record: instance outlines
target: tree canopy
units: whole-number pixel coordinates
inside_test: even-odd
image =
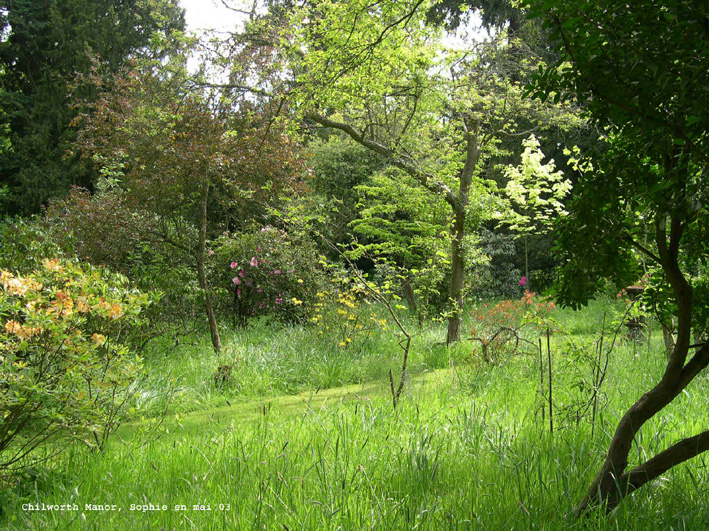
[[[561,53],[561,61],[540,70],[528,92],[537,98],[561,100],[572,96],[584,103],[589,118],[604,130],[606,151],[588,154],[593,167],[580,178],[577,194],[560,229],[559,247],[569,255],[558,296],[564,303],[583,304],[601,286],[603,278],[612,278],[622,285],[636,282],[643,273],[649,274],[647,301],[667,327],[672,313],[677,319],[677,341],[669,355],[663,378],[629,409],[618,425],[603,466],[576,511],[581,513],[599,503],[611,509],[619,500],[672,467],[709,449],[709,430],[675,443],[660,453],[628,471],[632,440],[644,424],[669,403],[709,364],[709,344],[706,340],[709,300],[707,286],[707,216],[709,144],[709,117],[705,87],[709,86],[709,20],[701,4],[689,1],[655,2],[633,5],[624,2],[550,1],[530,6],[531,15],[542,17]]]
[[[3,181],[9,184],[10,196],[5,208],[12,212],[34,213],[51,197],[66,194],[72,185],[92,186],[92,171],[66,155],[76,134],[68,125],[77,112],[74,106],[78,98],[91,97],[91,89],[74,83],[75,74],[89,71],[93,57],[99,58],[108,69],[114,72],[129,59],[144,54],[160,56],[165,53],[164,39],[172,32],[185,29],[183,13],[176,0],[111,0],[106,2],[13,0],[0,2],[0,25],[4,36],[0,45],[0,78],[4,90],[0,113],[7,128],[8,149],[4,152],[4,163],[0,172]]]

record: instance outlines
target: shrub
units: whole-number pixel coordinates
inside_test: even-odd
[[[9,219],[0,223],[0,265],[0,269],[18,272],[29,272],[40,267],[43,260],[49,258],[62,256],[64,252],[48,232],[43,224],[34,219],[21,219],[13,220]]]
[[[94,448],[102,449],[108,435],[118,424],[122,407],[130,397],[129,387],[136,377],[141,366],[140,358],[133,355],[127,346],[135,327],[141,324],[141,312],[152,300],[152,296],[129,289],[125,278],[110,272],[55,259],[44,259],[41,266],[30,274],[19,274],[0,269],[0,439],[0,470],[16,470],[39,460],[38,451],[43,448],[42,459],[60,451],[73,441],[79,440]]]
[[[286,322],[304,322],[316,300],[316,294],[324,283],[325,277],[317,252],[312,242],[292,237],[283,231],[272,227],[265,227],[257,231],[240,235],[225,235],[217,241],[209,261],[210,272],[212,277],[211,284],[217,294],[221,294],[220,303],[221,308],[230,308],[237,323],[244,325],[251,317],[270,316]]]
[[[377,329],[388,329],[388,323],[385,318],[381,318],[369,308],[370,302],[366,297],[366,293],[351,282],[344,274],[338,278],[334,278],[327,288],[316,293],[318,301],[314,305],[314,311],[310,321],[318,327],[318,335],[326,342],[339,349],[349,349],[353,346],[360,350]]]
[[[75,187],[66,198],[51,201],[47,209],[45,219],[52,229],[56,239],[64,250],[73,250],[79,257],[96,265],[105,265],[116,271],[128,274],[130,270],[130,257],[139,246],[139,241],[147,229],[147,222],[144,217],[132,211],[127,202],[124,193],[119,190],[114,190],[92,196],[88,190]]]
[[[153,305],[150,310],[152,320],[179,326],[188,330],[195,315],[203,311],[203,295],[196,278],[193,251],[169,243],[177,241],[197,241],[196,231],[188,225],[175,228],[156,217],[132,205],[127,194],[120,189],[114,188],[91,195],[87,190],[75,187],[66,198],[51,201],[46,213],[45,219],[53,238],[67,254],[74,254],[94,265],[102,265],[126,275],[141,289],[147,291],[158,291],[164,294],[159,305]]]
[[[554,302],[539,301],[535,299],[536,294],[526,290],[524,296],[518,301],[506,300],[496,303],[486,303],[481,305],[471,313],[472,322],[470,339],[480,344],[480,351],[483,361],[490,363],[498,363],[506,357],[513,355],[517,352],[522,344],[533,344],[522,333],[523,327],[530,328],[539,332],[554,324],[551,313],[555,308]]]

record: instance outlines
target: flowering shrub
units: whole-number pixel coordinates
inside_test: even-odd
[[[133,328],[141,323],[141,311],[153,301],[151,296],[128,289],[124,278],[107,272],[55,259],[45,259],[39,268],[28,274],[17,274],[0,269],[0,469],[10,469],[29,464],[27,459],[38,448],[61,439],[65,442],[80,440],[93,447],[103,448],[109,432],[117,426],[121,408],[130,397],[129,387],[138,374],[142,362],[124,345]],[[49,454],[66,446],[55,444]]]
[[[250,318],[267,315],[288,322],[304,322],[316,300],[316,294],[324,284],[325,277],[315,248],[311,242],[293,239],[285,232],[272,227],[265,227],[257,231],[237,236],[228,234],[217,241],[208,259],[212,279],[211,283],[216,288],[221,287],[221,308],[231,308],[237,324],[245,324]]]
[[[552,311],[556,308],[552,301],[535,301],[536,294],[527,290],[522,298],[516,301],[506,300],[496,303],[490,303],[482,304],[471,313],[472,323],[470,339],[481,344],[479,353],[484,361],[490,363],[495,363],[508,356],[515,354],[522,343],[530,343],[522,334],[523,327],[532,328],[539,331],[553,325]]]
[[[339,349],[348,349],[353,346],[362,347],[369,339],[376,329],[388,330],[388,321],[369,310],[365,292],[355,284],[350,283],[349,279],[343,277],[332,281],[328,289],[316,293],[317,301],[314,305],[311,321],[318,327],[318,335],[329,341],[333,341],[335,346]]]

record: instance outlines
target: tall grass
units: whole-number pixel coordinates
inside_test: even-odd
[[[50,475],[39,471],[17,487],[5,491],[0,526],[5,529],[282,529],[293,530],[346,529],[602,529],[637,530],[709,528],[708,468],[701,457],[682,465],[634,495],[611,514],[594,513],[582,521],[567,516],[586,489],[601,462],[616,423],[627,407],[661,374],[662,358],[659,341],[642,346],[620,341],[610,357],[604,404],[593,437],[589,420],[560,422],[554,434],[542,420],[538,357],[518,356],[499,366],[466,363],[468,348],[452,354],[435,344],[433,335],[420,338],[416,356],[419,373],[410,383],[397,410],[393,411],[385,382],[368,382],[381,376],[398,353],[384,336],[360,355],[336,359],[348,352],[328,353],[309,339],[308,331],[287,328],[268,333],[258,328],[234,333],[225,354],[242,360],[229,390],[217,389],[207,381],[217,361],[192,346],[192,356],[148,354],[157,387],[158,375],[170,374],[192,400],[190,410],[199,405],[221,405],[222,398],[243,393],[244,401],[215,409],[188,413],[164,423],[157,438],[146,443],[140,422],[124,428],[102,455],[76,446],[59,460]],[[644,428],[636,441],[633,459],[643,459],[680,437],[707,427],[709,382],[704,377]],[[560,337],[552,348],[559,387],[574,386],[574,373],[565,374],[567,352]],[[26,504],[77,504],[77,511],[23,511]],[[85,504],[116,504],[117,511],[89,511]],[[164,511],[130,511],[131,504],[169,507]],[[346,388],[325,390],[326,384],[354,383]],[[276,396],[310,388],[298,396]],[[570,314],[579,326],[587,321]],[[335,368],[348,362],[357,368]]]
[[[225,330],[222,335],[223,351],[220,356],[213,355],[207,335],[188,338],[177,345],[167,338],[152,341],[144,353],[145,375],[139,384],[135,406],[135,415],[154,416],[163,411],[184,412],[222,406],[229,403],[297,393],[310,389],[324,389],[386,378],[390,369],[396,370],[401,362],[401,351],[395,335],[386,330],[374,327],[366,337],[357,337],[344,348],[331,338],[321,336],[318,326],[285,326],[263,319],[252,323],[246,328]],[[440,327],[418,330],[412,343],[409,370],[414,374],[445,367],[452,363],[463,362],[472,350],[467,344],[447,349],[443,343]],[[214,381],[215,371],[220,363],[233,366],[230,378],[225,382]]]

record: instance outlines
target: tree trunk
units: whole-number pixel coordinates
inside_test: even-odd
[[[709,449],[709,431],[681,440],[642,464],[627,472],[628,458],[636,434],[645,423],[680,394],[696,373],[706,367],[709,360],[709,347],[704,346],[692,359],[685,368],[693,368],[684,376],[673,382],[664,377],[652,390],[644,395],[632,406],[621,420],[616,430],[605,461],[599,473],[592,483],[585,498],[574,509],[575,515],[582,515],[591,508],[599,505],[610,511],[626,496],[659,476],[671,468]]]
[[[662,266],[674,293],[677,304],[677,337],[662,378],[658,384],[633,404],[620,421],[611,442],[607,456],[601,470],[592,483],[585,498],[574,509],[575,514],[582,515],[592,507],[602,506],[609,512],[626,496],[674,466],[695,456],[709,448],[709,433],[704,432],[694,437],[682,440],[627,473],[628,459],[635,436],[644,424],[679,395],[696,376],[709,365],[709,344],[705,344],[687,361],[690,349],[692,317],[692,289],[680,269],[678,260],[679,244],[683,230],[681,222],[675,219],[671,220],[671,228],[668,242],[664,217],[656,220],[656,241]]]
[[[465,119],[464,123],[466,131],[466,160],[459,176],[459,191],[454,200],[449,202],[454,216],[452,230],[451,275],[449,294],[449,298],[453,307],[449,320],[446,345],[450,345],[461,340],[464,303],[463,299],[465,279],[465,264],[464,247],[466,215],[473,178],[479,160],[478,129],[478,123]]]
[[[449,318],[446,344],[450,345],[461,340],[462,330],[462,314],[464,302],[463,300],[465,273],[465,266],[463,252],[463,247],[465,232],[464,228],[465,218],[465,208],[459,208],[455,213],[454,222],[452,226],[451,278],[449,289],[449,299],[452,305],[452,309]]]
[[[529,253],[527,250],[527,236],[525,233],[524,238],[524,284],[526,289],[530,289],[529,286]]]
[[[406,300],[409,305],[410,310],[415,313],[419,309],[416,300],[416,296],[412,287],[411,282],[409,278],[405,278],[402,282],[402,287],[404,294]]]
[[[207,214],[209,191],[210,186],[208,178],[206,177],[202,188],[201,209],[201,215],[199,227],[199,240],[197,256],[197,261],[199,281],[204,297],[204,302],[209,324],[211,339],[214,350],[216,354],[220,354],[222,347],[216,318],[212,304],[211,295],[206,276],[205,258]]]

